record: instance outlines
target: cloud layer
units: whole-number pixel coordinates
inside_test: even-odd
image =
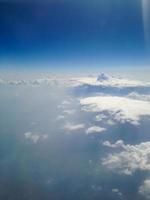
[[[108,141],[104,142],[103,145],[113,149],[117,151],[108,155],[107,157],[102,159],[102,164],[108,168],[108,169],[116,172],[117,173],[123,174],[126,175],[131,175],[137,170],[148,171],[146,170],[150,171],[150,142],[147,142],[141,143],[137,145],[129,145],[128,143],[126,146],[122,140],[118,141],[114,144],[112,144]]]
[[[139,100],[134,100],[129,98],[113,96],[97,96],[95,97],[82,98],[80,101],[81,107],[82,105],[82,110],[83,110],[87,112],[103,113],[106,112],[110,115],[108,116],[112,116],[115,121],[122,123],[129,122],[133,124],[138,124],[141,116],[150,116],[150,102]]]

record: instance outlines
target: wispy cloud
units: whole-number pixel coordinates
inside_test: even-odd
[[[86,130],[87,135],[88,134],[95,133],[100,133],[106,130],[105,128],[98,126],[93,126],[89,128]]]
[[[29,132],[25,132],[27,133],[24,133],[25,138],[30,140],[34,143],[36,143],[40,140],[38,139],[47,139],[48,137],[48,135],[46,134],[40,134]]]
[[[70,123],[66,123],[64,126],[65,129],[71,131],[75,131],[81,129],[82,129],[86,126],[83,124],[76,124]]]

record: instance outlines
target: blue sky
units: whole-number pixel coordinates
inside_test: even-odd
[[[24,1],[20,2],[15,1],[11,2],[0,3],[0,63],[2,67],[37,68],[46,67],[53,70],[57,69],[61,70],[76,67],[77,70],[88,67],[98,68],[99,66],[118,67],[133,66],[133,67],[149,65],[150,61],[148,53],[146,48],[147,46],[144,35],[143,15],[142,10],[142,4],[141,0],[128,0],[124,1],[116,0],[100,0],[86,1],[59,0],[40,3],[36,1],[25,3]]]

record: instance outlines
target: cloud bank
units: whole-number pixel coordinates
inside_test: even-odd
[[[150,142],[144,142],[137,145],[128,145],[130,144],[125,145],[123,141],[122,140],[118,141],[114,144],[112,144],[108,141],[106,141],[102,144],[117,151],[108,155],[107,157],[102,159],[102,164],[108,168],[108,169],[116,172],[117,173],[127,175],[132,175],[136,170],[149,171],[150,171]]]
[[[122,123],[128,122],[132,124],[138,124],[141,117],[144,116],[150,116],[150,102],[146,101],[130,99],[130,98],[114,96],[95,96],[97,97],[92,97],[82,98],[80,101],[81,107],[82,105],[82,110],[89,112],[102,113],[107,112],[108,115],[112,117],[114,121]]]

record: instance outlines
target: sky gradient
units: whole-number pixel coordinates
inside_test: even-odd
[[[110,67],[123,66],[144,66],[149,65],[150,62],[144,30],[142,0],[128,0],[124,1],[116,0],[100,0],[87,1],[58,0],[56,1],[49,1],[41,3],[36,1],[28,2],[9,1],[0,3],[0,60],[1,68],[5,67],[34,68],[48,67],[50,69],[59,68],[59,69],[75,67],[79,68],[89,66],[95,67],[104,66]]]

